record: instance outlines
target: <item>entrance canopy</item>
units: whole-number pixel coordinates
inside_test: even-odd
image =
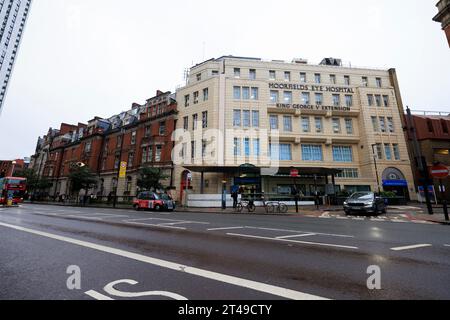
[[[261,168],[251,165],[243,165],[241,166],[230,166],[226,167],[212,166],[185,166],[186,169],[192,172],[203,173],[213,173],[236,174],[261,174]],[[342,172],[341,170],[329,168],[313,167],[280,167],[277,175],[283,176],[285,175],[290,176],[291,170],[294,169],[298,170],[300,176],[334,176]]]

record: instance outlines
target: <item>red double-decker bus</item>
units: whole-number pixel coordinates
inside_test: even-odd
[[[22,204],[24,196],[26,192],[26,178],[10,177],[0,178],[0,205],[8,204],[8,200],[11,200],[13,205]]]

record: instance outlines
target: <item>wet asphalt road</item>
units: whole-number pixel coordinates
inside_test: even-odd
[[[25,205],[19,208],[0,209],[0,299],[75,299],[79,300],[106,299],[270,300],[285,299],[450,299],[450,226],[383,221],[326,219],[299,217],[240,215],[225,215],[198,213],[158,213],[88,208],[72,208],[35,205]],[[367,285],[367,268],[373,264],[381,268],[381,290],[368,290]],[[78,266],[81,271],[81,289],[69,290],[66,283],[70,275],[66,273],[68,266]]]

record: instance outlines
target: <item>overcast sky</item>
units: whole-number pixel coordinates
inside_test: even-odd
[[[162,1],[138,0],[34,0],[0,120],[0,159],[22,158],[33,154],[38,137],[47,133],[49,127],[58,128],[61,122],[71,123],[86,122],[96,116],[108,117],[130,108],[133,101],[141,103],[154,95],[157,89],[174,91],[177,85],[183,84],[183,70],[203,60],[229,54],[291,61],[295,57],[308,59],[312,63],[319,63],[323,57],[341,58],[355,66],[382,68],[397,67],[404,102],[414,109],[450,111],[450,50],[440,25],[431,20],[437,12],[436,0],[286,0],[282,1],[250,0],[168,0]]]

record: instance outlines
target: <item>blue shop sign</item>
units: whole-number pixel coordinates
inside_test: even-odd
[[[408,187],[408,184],[406,180],[383,180],[383,186],[386,187]]]

